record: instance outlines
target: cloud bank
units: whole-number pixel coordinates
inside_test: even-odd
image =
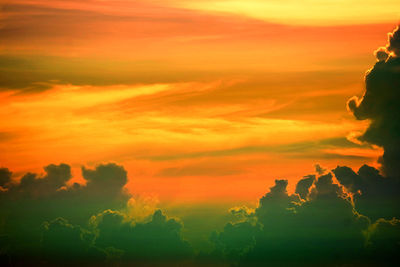
[[[66,184],[72,178],[70,166],[65,164],[45,166],[45,174],[41,176],[31,173],[24,175],[19,182],[13,182],[11,178],[12,174],[9,170],[4,168],[0,170],[0,179],[2,189],[0,193],[0,204],[2,212],[0,216],[1,228],[1,245],[2,263],[6,265],[24,264],[38,264],[42,262],[49,265],[72,262],[83,264],[104,263],[110,261],[130,261],[141,262],[163,260],[183,260],[192,256],[191,246],[181,238],[182,223],[177,220],[168,218],[158,209],[145,221],[129,216],[132,203],[131,196],[124,187],[127,182],[127,173],[123,167],[111,163],[98,166],[94,169],[82,168],[82,175],[85,180],[85,185],[74,183],[71,187]]]

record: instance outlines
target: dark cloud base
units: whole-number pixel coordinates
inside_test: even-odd
[[[194,250],[182,235],[183,223],[177,218],[169,218],[160,210],[156,210],[147,220],[139,221],[129,215],[128,201],[131,196],[123,189],[128,179],[123,167],[113,164],[100,165],[93,169],[81,168],[87,185],[75,184],[67,187],[66,183],[71,177],[70,167],[65,164],[45,166],[45,175],[41,176],[30,173],[24,175],[18,184],[11,179],[12,174],[7,168],[0,169],[1,200],[0,231],[0,266],[30,266],[34,265],[51,266],[57,265],[114,266],[136,265],[143,266],[201,266],[205,265],[220,266],[230,265],[241,266],[336,266],[396,266],[400,249],[400,186],[398,177],[382,177],[377,169],[364,165],[356,172],[349,168],[340,166],[319,176],[308,175],[298,181],[295,193],[289,195],[286,189],[288,185],[287,180],[276,180],[275,185],[261,198],[255,211],[242,207],[231,210],[233,218],[221,231],[215,231],[210,235],[211,249],[207,252]],[[203,217],[198,220],[208,220]]]
[[[260,199],[259,205],[253,214],[249,214],[245,221],[234,224],[228,224],[222,232],[216,232],[213,237],[216,244],[215,256],[240,266],[265,266],[266,264],[276,266],[396,266],[398,262],[398,254],[400,247],[400,222],[398,218],[400,195],[387,193],[400,189],[397,179],[377,176],[378,170],[368,166],[364,166],[356,173],[347,167],[338,167],[328,174],[318,177],[308,176],[300,180],[296,187],[296,193],[291,195],[286,192],[287,180],[276,180],[275,186],[271,187],[270,192]],[[356,180],[371,187],[355,188]],[[396,190],[392,187],[396,183]],[[358,211],[365,211],[364,215]],[[334,182],[335,177],[338,183]]]
[[[68,264],[95,265],[107,265],[113,263],[161,263],[166,264],[189,260],[193,255],[190,245],[182,239],[181,233],[182,224],[178,220],[166,217],[160,210],[156,210],[152,216],[145,221],[139,222],[128,216],[128,201],[131,197],[124,188],[127,181],[127,174],[123,167],[114,164],[100,165],[93,169],[82,168],[82,174],[86,181],[86,186],[76,183],[69,187],[65,184],[71,177],[70,166],[65,164],[45,166],[45,175],[41,177],[35,174],[29,173],[23,176],[19,183],[14,183],[11,178],[12,174],[7,168],[0,169],[0,205],[2,212],[0,216],[0,266],[51,265]]]

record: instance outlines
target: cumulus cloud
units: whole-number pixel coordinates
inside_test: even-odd
[[[388,51],[387,51],[386,47],[381,47],[377,49],[374,53],[374,54],[376,58],[379,62],[384,61],[386,61],[388,59],[389,55]]]
[[[36,220],[39,222],[48,221],[58,217],[63,217],[75,223],[84,223],[95,213],[99,212],[106,209],[120,209],[125,207],[130,195],[125,191],[124,186],[127,181],[127,175],[123,167],[113,164],[99,165],[93,170],[82,168],[82,174],[86,181],[86,185],[75,184],[71,187],[67,187],[67,182],[72,178],[70,165],[64,164],[56,165],[52,164],[44,168],[45,174],[41,176],[33,173],[28,173],[23,176],[19,183],[9,183],[6,191],[1,192],[0,197],[3,201],[0,205],[8,211],[1,216],[8,219],[19,218],[16,223],[23,223],[22,217],[28,220]]]
[[[229,262],[233,262],[238,261],[242,258],[255,246],[256,242],[256,237],[260,235],[261,231],[261,225],[252,223],[247,221],[245,221],[238,223],[227,223],[222,231],[218,232],[216,231],[211,234],[210,239],[214,243],[215,249],[212,256],[218,259]]]
[[[40,199],[54,195],[62,188],[71,177],[71,171],[70,166],[64,164],[56,165],[52,164],[44,167],[45,175],[42,177],[32,173],[29,173],[23,176],[18,184],[14,184],[9,187],[9,191],[6,195],[9,197],[16,199],[29,198]]]
[[[13,264],[23,264],[30,261],[37,262],[41,260],[41,254],[47,261],[87,261],[112,259],[151,260],[154,255],[159,255],[161,259],[175,259],[179,256],[190,257],[192,248],[181,237],[182,224],[174,219],[169,219],[159,211],[155,211],[153,206],[148,210],[141,212],[151,216],[151,221],[140,223],[144,217],[137,217],[138,211],[144,205],[138,205],[138,198],[134,201],[124,187],[127,182],[127,174],[124,168],[115,164],[102,164],[93,169],[82,168],[82,176],[86,181],[85,185],[75,183],[69,188],[66,183],[72,178],[70,166],[65,164],[56,165],[52,164],[44,168],[45,174],[41,176],[31,173],[24,175],[18,183],[11,183],[11,172],[7,169],[0,169],[0,177],[1,185],[4,190],[0,191],[0,204],[2,211],[0,218],[0,234],[2,242],[0,249],[9,248],[7,254]]]
[[[238,207],[234,207],[230,209],[229,208],[229,212],[236,220],[240,221],[247,220],[250,218],[254,217],[255,213],[255,210],[246,206],[240,206]]]
[[[11,180],[12,173],[6,168],[0,168],[0,188],[6,189],[7,185]]]
[[[301,180],[297,187],[309,192],[309,196],[300,200],[297,194],[288,194],[287,190],[288,180],[276,180],[275,184],[265,196],[260,199],[260,203],[255,214],[257,222],[252,224],[250,220],[238,223],[230,223],[220,232],[212,235],[212,239],[219,254],[226,255],[236,255],[236,257],[231,256],[230,259],[240,263],[244,266],[252,265],[279,264],[320,264],[328,262],[336,264],[360,259],[364,250],[365,240],[364,232],[370,227],[368,218],[357,213],[350,199],[339,184],[334,183],[332,174],[328,173],[317,179],[311,175]]]
[[[190,245],[182,239],[181,232],[182,224],[178,221],[172,218],[168,218],[159,210],[155,211],[149,222],[136,223],[130,219],[124,214],[118,211],[106,210],[101,213],[96,215],[91,218],[91,224],[96,234],[95,245],[102,248],[113,248],[123,252],[123,260],[146,261],[170,261],[189,259],[192,255]]]
[[[384,173],[390,176],[400,177],[400,168],[398,163],[400,159],[400,107],[399,103],[400,95],[400,30],[398,26],[392,33],[389,33],[389,41],[386,47],[382,47],[375,52],[378,62],[367,73],[365,79],[365,85],[366,89],[362,98],[353,97],[348,102],[348,107],[353,113],[358,120],[370,119],[371,123],[369,127],[359,139],[363,141],[378,145],[384,148],[384,154],[381,160]]]
[[[132,196],[129,200],[127,204],[127,214],[128,216],[136,221],[143,221],[147,219],[153,215],[156,210],[159,203],[159,199],[154,195],[147,195],[141,194],[143,195]]]
[[[79,226],[70,224],[66,219],[60,217],[48,222],[44,222],[42,226],[43,228],[41,243],[44,258],[49,261],[54,262],[54,261],[68,263],[78,260],[105,260],[106,254],[93,246],[94,234],[84,229]]]
[[[387,50],[391,52],[397,57],[399,57],[400,55],[400,27],[398,26],[394,31],[388,34],[388,41]]]
[[[107,262],[115,264],[157,264],[174,263],[185,260],[191,260],[193,253],[189,243],[183,240],[181,234],[182,225],[177,219],[167,218],[160,210],[156,210],[148,222],[136,222],[123,212],[109,209],[92,216],[85,228],[71,223],[64,218],[59,217],[51,221],[44,221],[41,226],[41,237],[35,249],[35,253],[21,255],[14,263],[22,264],[47,263],[51,266],[60,263],[66,264],[101,265]],[[14,250],[10,256],[14,257],[18,256]]]
[[[382,261],[382,256],[384,256],[384,261],[386,265],[390,266],[394,266],[398,264],[398,252],[400,249],[400,220],[394,218],[390,220],[380,219],[372,225],[370,227],[367,233],[368,257],[373,261],[377,262]]]
[[[308,197],[310,188],[313,184],[316,178],[315,175],[308,175],[301,179],[300,179],[296,185],[295,193],[299,194],[299,195],[301,199],[305,199]]]
[[[388,219],[392,219],[393,217],[400,218],[400,182],[398,179],[390,177],[383,177],[376,168],[365,165],[363,165],[356,174],[351,168],[344,166],[339,166],[333,170],[333,172],[340,183],[352,194],[355,207],[359,212],[367,216],[374,221],[380,218]]]
[[[265,195],[260,199],[258,208],[256,210],[256,214],[260,221],[268,220],[268,218],[274,217],[278,218],[282,216],[282,214],[292,213],[291,209],[294,203],[299,200],[297,195],[288,195],[287,190],[288,180],[275,180],[275,185],[270,188],[270,192]]]

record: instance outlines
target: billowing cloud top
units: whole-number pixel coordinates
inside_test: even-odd
[[[358,120],[363,120],[367,119],[371,120],[371,124],[364,134],[359,139],[373,144],[384,147],[384,154],[382,158],[383,170],[388,176],[400,176],[400,164],[396,164],[400,161],[400,107],[399,103],[400,95],[400,29],[398,26],[389,36],[387,46],[379,49],[375,53],[378,61],[373,68],[368,71],[365,78],[366,89],[364,94],[361,99],[354,97],[349,100],[348,106]]]

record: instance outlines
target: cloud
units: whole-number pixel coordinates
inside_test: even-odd
[[[76,261],[82,261],[90,259],[92,261],[105,260],[107,254],[93,246],[95,235],[79,226],[73,225],[63,218],[59,217],[49,222],[44,222],[42,226],[43,230],[41,244],[44,256],[44,258],[52,262],[59,262],[70,263]]]
[[[305,200],[308,196],[310,192],[309,193],[310,188],[313,184],[316,179],[315,175],[308,175],[298,181],[296,185],[295,193],[299,194],[300,198]]]
[[[46,166],[44,175],[27,174],[22,178],[20,183],[12,184],[2,194],[2,209],[6,210],[8,214],[2,214],[2,221],[7,223],[0,229],[7,234],[2,250],[10,247],[12,252],[8,254],[13,262],[25,263],[45,259],[49,262],[81,262],[88,261],[92,263],[110,262],[129,263],[165,263],[192,262],[194,255],[190,245],[182,236],[183,224],[177,219],[167,217],[159,210],[153,211],[150,217],[138,217],[130,211],[129,205],[137,205],[136,201],[126,201],[131,197],[124,192],[124,186],[127,181],[127,174],[123,167],[113,164],[100,165],[93,169],[82,168],[83,176],[86,180],[86,186],[75,184],[71,187],[64,186],[71,177],[70,167],[65,164]],[[362,199],[357,197],[358,191],[363,190],[361,196],[374,201],[383,196],[375,193],[374,188],[387,178],[380,176],[378,170],[364,165],[357,173],[346,167],[339,167],[328,173],[317,178],[313,175],[306,176],[296,184],[296,193],[288,194],[288,180],[276,180],[274,186],[261,198],[255,211],[244,206],[230,209],[233,221],[226,224],[222,230],[213,232],[210,239],[215,249],[210,253],[202,253],[197,256],[198,263],[239,263],[245,265],[284,264],[320,264],[327,262],[334,264],[353,262],[379,261],[378,255],[394,256],[394,250],[387,250],[385,241],[397,243],[398,220],[379,219],[371,225],[369,218],[360,214],[358,208],[362,208]],[[340,184],[335,183],[333,173]],[[76,216],[76,213],[84,213],[84,216]],[[8,171],[4,171],[7,177],[11,176]],[[387,238],[393,232],[394,238]],[[381,213],[389,210],[381,208]],[[364,256],[371,251],[371,256]]]
[[[385,47],[381,47],[377,49],[374,53],[374,54],[376,58],[379,62],[384,61],[386,61],[388,59],[389,55]]]
[[[259,205],[256,211],[256,215],[260,221],[264,221],[272,217],[280,217],[284,212],[284,214],[292,212],[291,208],[292,208],[294,202],[298,201],[298,197],[295,195],[288,195],[286,188],[288,184],[288,180],[275,180],[275,185],[270,188],[270,192],[263,196],[259,201]]]
[[[182,224],[176,220],[171,218],[167,218],[160,210],[156,210],[149,222],[142,222],[136,223],[119,211],[106,210],[101,213],[96,215],[91,218],[91,224],[96,234],[95,245],[102,248],[112,248],[123,251],[122,259],[125,260],[138,262],[145,261],[160,262],[165,261],[165,262],[188,259],[192,258],[192,252],[188,243],[182,239],[181,232]]]
[[[59,217],[68,220],[72,224],[85,225],[91,216],[106,209],[121,209],[125,207],[130,196],[123,187],[127,181],[126,171],[120,166],[113,164],[99,165],[94,170],[83,168],[82,170],[87,186],[75,184],[68,188],[67,183],[72,177],[70,165],[64,164],[56,165],[52,164],[44,167],[45,175],[40,175],[29,173],[25,174],[19,182],[8,183],[6,189],[0,192],[0,206],[3,211],[0,216],[0,233],[4,233],[8,236],[9,244],[15,254],[13,258],[17,260],[24,255],[28,258],[40,254],[41,226],[45,221],[51,221]],[[2,170],[1,175],[7,177],[2,180],[6,182],[11,173],[7,170]]]
[[[255,214],[255,210],[250,208],[246,206],[237,206],[239,207],[234,207],[229,209],[229,213],[235,218],[240,221],[248,219],[254,216]]]
[[[99,165],[93,170],[82,167],[82,174],[83,178],[87,181],[86,186],[84,190],[89,194],[104,198],[119,198],[121,194],[123,198],[124,194],[128,195],[128,193],[124,191],[124,187],[127,182],[127,173],[123,167],[110,163],[112,164]]]
[[[240,260],[251,248],[255,246],[256,241],[255,237],[258,236],[261,231],[261,225],[258,224],[254,225],[253,223],[245,221],[246,222],[234,223],[229,223],[225,225],[224,229],[220,232],[213,232],[210,237],[210,241],[214,243],[215,249],[212,256],[214,260],[219,259],[225,261],[232,262]]]
[[[138,222],[143,221],[147,219],[153,215],[156,210],[159,203],[159,199],[154,195],[148,195],[140,194],[142,195],[133,196],[130,198],[127,204],[127,215],[135,221]]]
[[[363,165],[356,174],[351,168],[344,166],[339,166],[333,170],[333,172],[338,180],[352,195],[355,207],[360,213],[366,215],[374,221],[380,218],[388,219],[392,219],[393,217],[400,218],[400,182],[397,178],[389,177],[384,177],[380,175],[378,170],[372,167],[365,165]]]
[[[398,26],[394,31],[388,34],[388,40],[389,42],[387,46],[387,50],[394,53],[394,56],[399,57],[400,55],[400,27]]]
[[[219,78],[218,73],[177,69],[171,73],[171,67],[163,62],[158,62],[138,60],[110,59],[95,59],[87,57],[82,57],[78,59],[68,57],[44,55],[3,55],[0,55],[0,67],[3,71],[0,74],[0,91],[13,90],[22,93],[37,93],[54,88],[57,85],[70,85],[83,86],[87,85],[96,86],[107,86],[125,84],[130,85],[168,83],[187,82],[200,79],[209,76],[213,78]]]
[[[131,262],[172,262],[192,259],[193,253],[189,243],[183,240],[181,232],[183,225],[179,220],[167,217],[160,210],[156,210],[156,201],[148,198],[144,199],[138,196],[134,198],[126,191],[125,186],[128,180],[127,173],[123,167],[115,164],[99,164],[95,169],[82,168],[82,176],[85,180],[84,184],[75,183],[70,186],[66,186],[72,177],[70,165],[64,164],[56,165],[52,164],[44,167],[45,175],[40,175],[29,173],[23,176],[20,181],[11,183],[11,172],[7,169],[0,169],[1,187],[5,186],[4,190],[0,191],[0,206],[3,212],[0,216],[0,253],[13,264],[35,264],[44,260],[52,264],[68,263],[97,263],[126,261]]]
[[[389,42],[386,48],[380,48],[375,54],[378,60],[374,67],[367,72],[365,79],[365,85],[366,89],[362,98],[353,97],[348,102],[348,107],[358,120],[371,120],[370,126],[359,139],[362,141],[368,142],[383,147],[384,153],[382,157],[383,171],[389,176],[394,176],[399,177],[400,170],[398,162],[400,162],[400,117],[397,115],[400,114],[400,104],[399,106],[400,92],[398,89],[400,86],[400,55],[399,50],[400,30],[398,26],[392,33],[389,33]]]
[[[378,262],[382,261],[382,255],[384,255],[385,263],[387,265],[395,266],[398,261],[398,252],[400,248],[400,220],[394,218],[390,220],[380,219],[372,225],[369,228],[367,233],[368,237],[367,244],[368,242],[368,257],[373,261]]]
[[[325,169],[319,164],[315,164],[315,169],[317,173],[317,174],[322,175],[325,173],[326,169]]]
[[[215,255],[225,255],[226,259],[239,263],[245,266],[250,265],[261,266],[267,264],[291,265],[333,263],[347,262],[355,260],[361,260],[366,240],[363,233],[369,226],[368,218],[357,213],[354,208],[350,199],[343,191],[341,186],[333,182],[333,175],[329,173],[317,179],[310,175],[300,181],[296,188],[308,189],[312,186],[311,192],[308,197],[300,201],[297,194],[289,195],[286,189],[288,182],[284,180],[276,180],[275,184],[265,196],[260,199],[260,203],[255,214],[257,224],[253,223],[249,220],[236,223],[229,223],[221,232],[213,234],[211,238],[216,246]]]
[[[11,180],[12,173],[6,168],[0,168],[0,187],[4,189],[8,186],[7,185]]]

